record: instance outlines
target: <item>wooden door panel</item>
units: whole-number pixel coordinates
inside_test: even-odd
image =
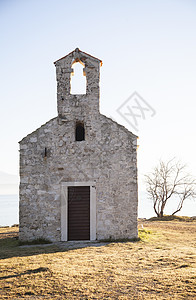
[[[90,240],[90,187],[88,186],[76,186],[72,187],[68,187],[68,240]]]

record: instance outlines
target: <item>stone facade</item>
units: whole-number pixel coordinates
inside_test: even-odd
[[[75,183],[79,185],[91,182],[91,186],[94,190],[94,203],[91,209],[91,239],[106,239],[133,238],[137,237],[137,207],[138,203],[137,186],[137,137],[122,126],[103,115],[99,111],[99,78],[101,61],[75,48],[73,52],[55,62],[57,78],[57,96],[58,116],[25,137],[20,143],[20,209],[19,213],[20,219],[19,236],[20,240],[31,240],[39,238],[44,238],[53,241],[66,240],[67,205],[66,200],[66,184],[71,185]],[[72,70],[72,65],[76,62],[80,62],[85,66],[84,71],[87,80],[86,95],[70,95],[70,78]],[[76,141],[75,134],[77,123],[83,124],[85,131],[85,139],[81,141]]]

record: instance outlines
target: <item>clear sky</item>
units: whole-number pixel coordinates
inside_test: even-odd
[[[100,107],[102,113],[122,124],[139,136],[138,163],[140,186],[142,185],[142,176],[152,168],[160,158],[170,158],[175,156],[188,164],[192,173],[196,176],[196,83],[196,1],[192,0],[147,0],[96,1],[36,0],[0,0],[0,99],[1,103],[0,116],[1,139],[0,148],[0,171],[18,175],[19,164],[18,141],[53,117],[57,116],[56,101],[56,83],[54,61],[60,58],[78,47],[82,50],[102,60],[100,88],[101,88]],[[116,111],[134,91],[138,92],[142,97],[156,112],[155,116],[146,115],[144,120],[138,119],[137,131]]]

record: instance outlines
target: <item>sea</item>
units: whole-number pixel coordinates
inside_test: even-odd
[[[16,194],[7,195],[0,195],[0,226],[11,226],[15,224],[19,224],[19,196]]]
[[[0,195],[0,226],[11,226],[15,224],[19,224],[19,198],[18,194],[14,194],[8,195],[4,194],[6,195]],[[154,213],[152,201],[148,198],[146,193],[142,191],[140,192],[139,192],[138,215],[139,218],[149,218],[155,216],[155,213]],[[184,216],[196,216],[196,201],[194,200],[187,200],[184,204],[183,208],[182,209],[177,215]],[[168,204],[168,205],[165,211],[165,214],[171,214],[174,210],[177,204],[177,202],[173,201]]]

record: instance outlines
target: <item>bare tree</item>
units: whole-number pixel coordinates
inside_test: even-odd
[[[190,174],[186,173],[186,166],[179,162],[173,159],[166,162],[160,161],[158,166],[154,168],[153,172],[145,176],[147,188],[147,192],[150,197],[153,201],[153,205],[155,213],[156,213],[157,217],[163,217],[165,207],[169,200],[178,198],[178,204],[175,211],[171,214],[174,215],[182,209],[183,204],[186,199],[195,197],[195,190],[196,182],[194,178]]]

